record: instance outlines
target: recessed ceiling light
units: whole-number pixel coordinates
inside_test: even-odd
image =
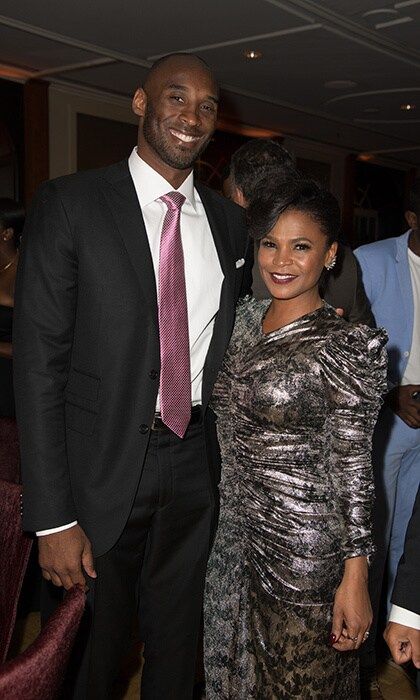
[[[247,59],[252,60],[256,60],[262,58],[262,52],[257,50],[245,50],[244,55]]]
[[[399,108],[403,111],[411,111],[415,109],[416,107],[416,105],[411,103],[406,103],[408,104],[402,104]]]
[[[374,155],[368,152],[364,152],[366,153],[361,153],[357,156],[357,160],[364,162],[370,161],[370,160],[374,159]]]
[[[331,89],[348,89],[353,88],[357,86],[357,83],[351,80],[331,80],[333,81],[328,81],[324,83],[324,87]]]

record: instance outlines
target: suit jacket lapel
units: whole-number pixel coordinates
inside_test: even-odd
[[[117,229],[123,241],[132,264],[137,274],[141,288],[147,301],[147,308],[153,319],[157,329],[158,319],[156,282],[148,239],[140,206],[138,200],[133,181],[129,172],[127,160],[108,168],[101,184],[105,195],[106,202],[109,207]]]
[[[205,362],[203,376],[202,399],[204,407],[208,403],[216,376],[228,344],[233,327],[235,304],[234,290],[235,272],[235,256],[230,241],[228,224],[223,207],[212,194],[197,182],[195,185],[203,204],[209,223],[224,276],[222,285],[219,309],[216,318],[212,338]]]

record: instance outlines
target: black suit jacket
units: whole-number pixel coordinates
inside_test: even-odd
[[[420,615],[420,488],[417,495],[412,515],[407,530],[403,555],[399,563],[397,574],[391,599],[393,603],[408,610]]]
[[[355,323],[362,323],[369,326],[374,327],[375,323],[364,288],[359,264],[350,247],[339,243],[337,254],[337,262],[333,270],[324,275],[321,285],[321,294],[325,300],[335,308],[343,308],[345,318],[349,321]]]
[[[26,224],[17,281],[14,332],[15,389],[20,433],[23,486],[23,528],[34,531],[52,528],[77,519],[92,542],[96,556],[105,552],[116,542],[127,520],[139,481],[157,397],[160,368],[156,283],[145,227],[126,160],[102,170],[83,172],[43,184],[37,193]],[[202,397],[205,416],[209,464],[216,482],[219,468],[217,444],[211,411],[206,409],[215,379],[232,331],[236,301],[241,293],[248,293],[251,279],[243,280],[244,269],[249,270],[249,266],[236,267],[236,261],[247,258],[247,238],[242,210],[210,189],[196,184],[205,209],[224,275],[219,309],[204,369]]]

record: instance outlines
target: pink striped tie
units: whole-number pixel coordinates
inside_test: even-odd
[[[161,364],[160,385],[160,408],[162,421],[176,434],[181,438],[183,437],[191,418],[191,379],[188,322],[186,291],[184,269],[184,260],[180,230],[180,215],[185,196],[174,190],[160,198],[166,205],[168,210],[165,216],[161,233],[159,267],[159,323]]]

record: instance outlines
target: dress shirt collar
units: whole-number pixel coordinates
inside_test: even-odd
[[[141,208],[145,207],[167,193],[174,191],[174,187],[143,160],[138,156],[136,146],[129,157],[129,170],[134,182],[135,187]],[[194,189],[194,176],[192,171],[177,190],[184,195],[186,199],[193,207],[196,211],[196,201],[197,195]]]

